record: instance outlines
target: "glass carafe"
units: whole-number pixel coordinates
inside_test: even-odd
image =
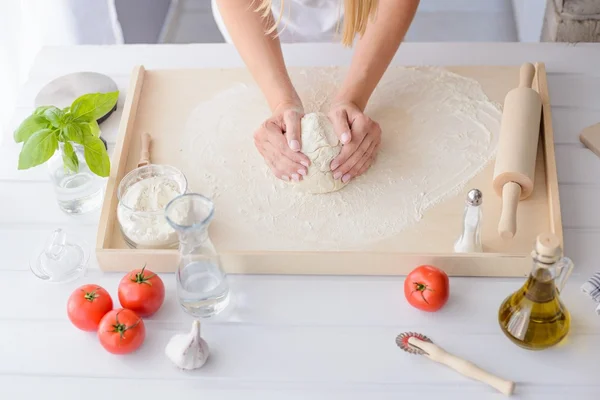
[[[78,160],[78,172],[74,172],[66,168],[63,160],[63,152],[64,144],[59,142],[59,148],[47,163],[48,170],[52,181],[58,204],[61,210],[67,214],[76,215],[84,214],[98,209],[102,204],[107,179],[95,175],[90,169],[84,156],[84,149],[82,145],[72,143],[73,150]]]
[[[533,263],[531,273],[523,286],[508,297],[500,306],[498,318],[503,332],[515,343],[524,348],[532,350],[540,350],[556,345],[566,337],[570,328],[570,315],[559,296],[573,268],[573,263],[569,258],[563,257],[558,238],[551,234],[543,234],[538,236],[532,255]]]
[[[168,204],[165,210],[165,215],[168,222],[178,234],[180,258],[176,274],[178,299],[183,309],[188,313],[196,317],[212,317],[226,308],[229,302],[229,287],[217,253],[209,237],[208,229],[214,213],[214,205],[211,200],[199,194],[189,193],[177,197]]]

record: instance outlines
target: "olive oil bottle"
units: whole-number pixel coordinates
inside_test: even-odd
[[[500,307],[498,318],[502,330],[513,342],[522,347],[531,350],[540,350],[556,345],[566,337],[570,328],[570,314],[561,301],[559,295],[573,268],[572,260],[562,256],[559,239],[554,234],[541,234],[537,238],[532,254],[533,264],[531,272],[527,280],[523,286],[504,300]]]

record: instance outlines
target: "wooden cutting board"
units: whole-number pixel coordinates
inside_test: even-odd
[[[498,237],[497,230],[501,202],[492,189],[493,161],[465,185],[464,191],[427,211],[420,222],[395,236],[356,250],[332,251],[303,248],[278,248],[276,241],[266,241],[260,231],[253,235],[232,230],[229,224],[216,218],[211,227],[210,235],[221,255],[224,268],[231,273],[344,274],[403,275],[419,264],[430,263],[444,269],[451,275],[482,276],[524,276],[530,271],[529,254],[536,237],[540,232],[550,231],[562,238],[562,231],[549,101],[544,65],[537,64],[533,88],[541,94],[543,109],[534,193],[519,205],[519,230],[514,240],[506,241]],[[175,271],[178,261],[177,250],[136,250],[128,248],[122,238],[116,218],[118,184],[122,177],[137,166],[141,132],[153,132],[153,163],[172,165],[185,170],[186,166],[181,162],[179,137],[185,128],[186,117],[198,103],[208,100],[234,82],[251,83],[252,79],[245,69],[228,69],[147,70],[140,66],[132,72],[130,86],[123,112],[111,175],[108,184],[98,234],[96,252],[100,267],[105,270],[126,271],[146,264],[154,271]],[[467,190],[478,187],[485,194],[482,238],[485,252],[478,254],[456,254],[452,252],[453,242],[460,234],[464,200]],[[446,67],[449,71],[477,80],[491,100],[501,104],[507,92],[518,84],[519,67],[474,66],[470,67]],[[401,68],[391,67],[387,74],[401,73]]]

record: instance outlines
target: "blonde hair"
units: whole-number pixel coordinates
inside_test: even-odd
[[[369,20],[374,18],[376,13],[379,0],[344,0],[344,17],[342,39],[342,43],[346,46],[351,46],[357,33],[361,36],[365,33]],[[259,0],[260,4],[255,10],[261,13],[264,19],[270,15],[273,0]],[[268,29],[267,34],[274,32],[279,24],[283,13],[284,4],[284,0],[280,0],[281,7],[281,12],[275,23]],[[339,21],[336,30],[337,31],[339,27]]]

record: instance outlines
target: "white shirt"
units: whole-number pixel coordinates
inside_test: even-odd
[[[281,4],[281,0],[273,0],[272,9],[273,15],[276,21],[280,15],[282,16],[278,27],[280,42],[324,42],[339,41],[341,37],[335,36],[341,34],[343,11],[343,4],[342,0],[284,0],[283,15],[280,8]],[[215,20],[227,43],[233,43],[219,12],[216,0],[212,0],[212,9]]]

